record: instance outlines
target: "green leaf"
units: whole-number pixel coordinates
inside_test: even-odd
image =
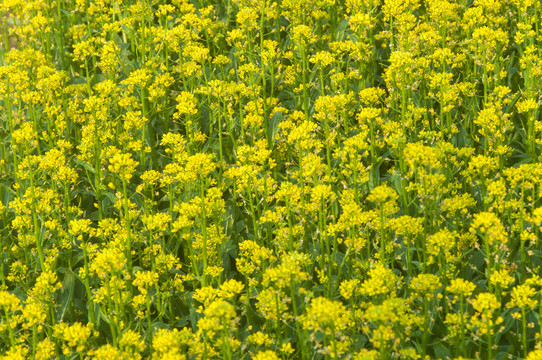
[[[442,343],[438,343],[431,346],[433,349],[435,354],[435,358],[440,359],[446,359],[451,357],[451,353],[449,349],[441,344]]]
[[[153,333],[160,329],[171,329],[171,325],[165,324],[167,323],[159,322],[153,322],[151,326],[153,330]]]
[[[282,111],[280,111],[273,114],[273,115],[269,121],[268,128],[269,134],[272,142],[274,142],[278,133],[279,127],[278,128],[279,123],[283,120],[283,115]]]
[[[347,19],[343,19],[339,24],[337,27],[335,37],[337,41],[342,41],[345,37],[345,33],[347,29],[348,23],[349,25],[349,20]]]
[[[62,322],[67,314],[72,304],[75,290],[75,282],[76,278],[74,273],[69,269],[65,272],[64,277],[58,298],[56,301],[59,305],[56,312],[57,321]]]
[[[89,164],[83,161],[75,159],[72,160],[78,165],[81,166],[85,169],[93,174],[95,174],[95,171],[93,167]]]

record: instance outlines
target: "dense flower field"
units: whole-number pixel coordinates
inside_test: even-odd
[[[279,0],[4,0],[0,2],[2,48],[0,55],[0,353],[6,359],[426,359],[542,359],[541,309],[542,305],[542,156],[541,88],[542,80],[542,6],[538,0]]]

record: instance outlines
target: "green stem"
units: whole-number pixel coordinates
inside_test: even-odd
[[[309,102],[307,90],[307,60],[305,54],[305,47],[301,46],[302,71],[303,99],[303,109],[305,114],[305,118],[308,122],[309,118]]]
[[[521,309],[521,315],[522,335],[523,355],[524,359],[528,358],[527,357],[528,350],[527,345],[527,341],[526,322],[526,311],[524,305]]]
[[[460,336],[461,338],[460,351],[463,356],[466,356],[465,335],[465,326],[464,305],[464,300],[463,295],[460,295]]]
[[[94,305],[92,293],[90,288],[90,284],[89,277],[90,276],[87,246],[87,242],[83,242],[83,246],[84,270],[85,271],[84,282],[87,298],[88,309],[89,311],[89,322],[95,326],[95,320]]]
[[[206,286],[206,273],[208,257],[207,250],[207,227],[206,223],[207,219],[204,194],[205,184],[204,180],[200,175],[200,186],[201,208],[201,228],[203,244],[203,259],[202,282],[202,286]]]
[[[128,274],[131,280],[133,277],[133,271],[131,243],[131,222],[129,210],[129,201],[127,191],[127,184],[125,174],[123,173],[122,181],[123,191],[123,200],[125,222],[126,238],[126,248],[127,266]],[[131,291],[131,285],[130,288]]]
[[[487,336],[488,348],[488,360],[493,360],[492,352],[493,348],[493,344],[492,329],[491,325],[492,321],[492,317],[490,316],[487,317],[487,322],[486,322],[488,330]]]

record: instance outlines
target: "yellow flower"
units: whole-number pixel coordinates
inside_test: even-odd
[[[450,252],[456,244],[456,234],[446,229],[444,229],[430,236],[427,241],[427,251],[429,255],[435,256],[444,255],[448,258]]]
[[[125,267],[126,263],[125,255],[125,251],[116,247],[107,247],[100,250],[95,256],[93,260],[90,265],[90,270],[89,268],[91,274],[96,274],[99,278],[103,279],[112,274],[117,274]]]
[[[27,359],[28,351],[29,350],[26,346],[22,345],[14,345],[16,346],[10,348],[5,354],[5,355],[0,358],[3,360],[23,360]]]
[[[264,318],[275,321],[276,322],[281,320],[288,308],[286,304],[286,295],[282,291],[271,288],[266,288],[260,292],[257,296],[257,301],[256,306],[258,310]]]
[[[55,344],[48,338],[47,338],[42,341],[39,342],[36,349],[36,359],[39,360],[48,360],[52,358],[54,358],[55,350]]]
[[[472,282],[460,278],[456,278],[451,280],[450,285],[448,285],[447,290],[451,293],[464,297],[466,297],[470,296],[476,287]]]
[[[300,318],[304,328],[314,331],[319,331],[327,335],[337,336],[340,332],[345,330],[348,326],[349,313],[343,304],[337,301],[332,301],[323,297],[319,297],[312,300],[306,310],[306,313]]]
[[[228,302],[223,300],[216,300],[207,306],[204,312],[204,317],[198,321],[198,333],[207,338],[213,339],[217,333],[218,334],[228,332],[235,327],[236,319],[236,314],[234,306]]]
[[[279,288],[289,288],[292,282],[298,282],[306,280],[309,278],[309,274],[302,269],[311,262],[307,254],[295,252],[287,253],[282,259],[282,262],[278,265],[272,268],[266,270],[263,276],[263,284],[267,285],[274,283]]]
[[[480,313],[491,313],[500,308],[501,304],[498,302],[497,298],[494,294],[488,293],[481,293],[472,301],[472,305],[475,310]]]
[[[316,41],[316,37],[312,34],[312,29],[306,25],[297,25],[291,28],[291,36],[293,41],[297,43],[306,44],[311,43]]]
[[[527,355],[526,360],[542,360],[542,350],[540,349],[536,349],[532,351]]]
[[[221,292],[220,295],[221,298],[229,300],[232,299],[237,295],[241,293],[244,289],[244,284],[234,279],[232,279],[223,283],[220,287]]]
[[[138,287],[141,292],[145,292],[152,287],[157,284],[158,280],[158,274],[150,271],[137,271],[135,274],[135,278],[133,282],[133,285]]]
[[[493,271],[490,275],[489,273],[488,279],[490,284],[498,286],[502,289],[506,289],[514,282],[514,278],[510,275],[509,271],[505,269],[504,269]]]
[[[135,170],[139,163],[131,158],[131,154],[116,153],[110,160],[109,171],[116,174],[124,181],[129,181],[132,177]]]
[[[142,353],[145,349],[145,342],[137,332],[133,330],[126,330],[122,335],[119,340],[119,346],[126,352],[131,353],[131,358],[138,358],[140,353]]]
[[[368,296],[375,296],[387,294],[395,295],[394,291],[396,287],[396,284],[400,279],[395,275],[391,269],[386,269],[382,263],[377,263],[374,267],[370,269],[368,273],[369,279],[365,280],[361,285],[360,290],[360,294]]]
[[[420,274],[412,279],[409,285],[413,292],[417,293],[420,296],[429,299],[433,298],[435,292],[441,287],[441,283],[439,277],[434,274]]]
[[[528,285],[523,284],[515,287],[511,292],[511,299],[508,305],[510,307],[515,307],[532,309],[538,304],[538,299],[535,297],[537,293],[535,289]]]
[[[73,350],[69,349],[74,347],[76,352],[82,352],[87,347],[89,339],[91,335],[91,330],[90,326],[85,326],[78,322],[76,322],[71,325],[64,323],[57,324],[54,329],[56,337],[64,341],[65,343],[64,354],[68,355]]]
[[[532,110],[537,108],[539,106],[535,100],[533,99],[526,99],[522,101],[519,101],[516,105],[517,108],[519,113],[526,113]]]
[[[255,360],[278,360],[280,359],[277,354],[274,351],[270,350],[265,350],[267,351],[262,351],[257,353],[253,358]]]
[[[483,240],[488,242],[490,246],[495,246],[507,243],[508,237],[506,231],[499,218],[494,214],[490,212],[482,212],[475,215],[472,224],[470,228],[470,232],[479,234]],[[487,253],[486,256],[490,256]]]
[[[121,355],[122,357],[120,350],[110,344],[106,344],[96,349],[91,351],[90,354],[91,355],[93,360],[103,360],[118,359],[122,358]]]
[[[25,326],[30,329],[35,325],[37,325],[40,327],[44,324],[47,318],[47,308],[42,305],[44,304],[39,301],[37,301],[30,299],[26,301],[23,312],[23,316],[26,322]]]
[[[373,188],[371,192],[367,198],[367,201],[374,203],[379,210],[383,212],[384,216],[388,216],[398,211],[397,201],[399,196],[395,190],[384,184]]]
[[[247,342],[258,347],[267,346],[271,345],[273,341],[272,340],[269,335],[265,334],[260,331],[250,334],[247,338]]]
[[[11,311],[15,311],[19,309],[20,307],[21,302],[19,298],[15,295],[10,293],[10,292],[3,290],[1,291],[0,292],[0,307],[4,308],[4,310]]]
[[[179,119],[181,115],[194,115],[198,113],[197,106],[197,100],[195,96],[191,93],[184,91],[182,91],[176,98],[177,103],[176,107],[177,111],[173,116],[175,119]]]
[[[342,296],[347,300],[351,299],[353,296],[357,295],[360,283],[358,279],[353,279],[351,280],[344,280],[342,281],[339,289]]]
[[[153,357],[168,359],[177,359],[181,360],[185,358],[185,355],[181,353],[181,333],[176,329],[171,330],[163,329],[159,329],[153,336]]]

